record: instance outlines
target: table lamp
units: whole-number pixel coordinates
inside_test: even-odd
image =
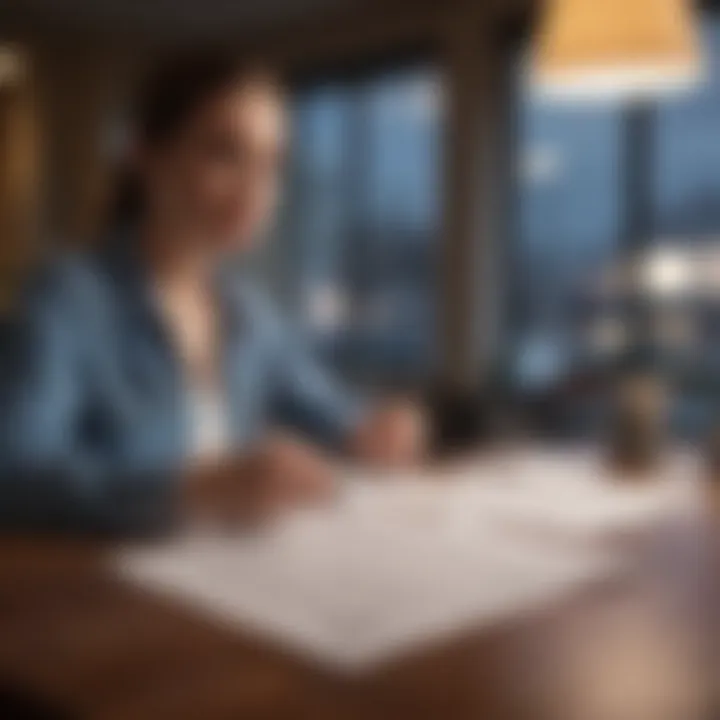
[[[547,0],[539,23],[532,54],[531,80],[535,90],[541,95],[553,99],[583,100],[645,99],[683,90],[696,84],[701,76],[700,49],[689,0]]]

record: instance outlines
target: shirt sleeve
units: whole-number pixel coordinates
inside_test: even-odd
[[[150,468],[142,472],[124,472],[84,446],[78,430],[78,421],[85,401],[86,383],[83,377],[83,336],[84,318],[78,304],[78,284],[72,275],[55,271],[34,283],[18,314],[0,328],[0,527],[103,532],[151,532],[169,522],[174,510],[175,474],[168,468]]]
[[[353,432],[366,416],[367,402],[347,386],[327,367],[316,357],[306,337],[296,329],[290,327],[265,300],[263,316],[266,329],[272,336],[272,418],[286,425],[318,442],[335,450],[342,450]]]

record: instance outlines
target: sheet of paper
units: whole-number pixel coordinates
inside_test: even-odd
[[[629,558],[610,542],[618,533],[641,532],[689,507],[693,499],[687,459],[668,464],[666,476],[646,485],[624,486],[610,481],[592,454],[530,454],[481,460],[436,473],[370,477],[358,470],[347,474],[339,501],[332,507],[297,513],[263,534],[230,538],[200,534],[179,538],[160,546],[129,550],[119,556],[120,573],[150,590],[167,593],[220,621],[274,639],[337,667],[358,670],[470,626],[478,627],[518,613],[530,611],[623,568]]]

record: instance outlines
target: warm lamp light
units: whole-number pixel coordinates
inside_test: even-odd
[[[540,24],[535,44],[532,71],[533,83],[541,96],[560,99],[628,99],[658,96],[686,89],[697,83],[701,76],[700,51],[689,0],[546,0],[546,8]]]
[[[0,45],[0,86],[13,85],[17,83],[22,79],[24,72],[24,64],[23,59],[19,51],[13,47],[4,45]]]

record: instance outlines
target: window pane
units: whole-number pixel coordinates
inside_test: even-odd
[[[292,303],[318,343],[332,359],[351,373],[380,379],[425,375],[433,363],[437,264],[435,260],[439,214],[438,179],[439,168],[440,80],[431,69],[422,68],[393,73],[360,81],[312,88],[296,96],[293,113],[295,138],[284,217],[276,254],[291,259],[283,274],[285,287],[293,290]]]
[[[657,149],[656,186],[656,208],[655,215],[657,232],[662,235],[717,234],[720,230],[720,114],[720,19],[710,15],[703,24],[703,35],[707,68],[707,78],[701,87],[683,99],[659,103],[657,109],[656,145]]]
[[[514,378],[517,384],[525,390],[542,391],[554,389],[583,371],[589,356],[593,322],[581,312],[605,270],[617,255],[622,213],[618,166],[622,137],[622,116],[618,109],[601,106],[572,109],[544,104],[534,100],[527,88],[520,104],[520,165],[518,172],[520,223],[513,283],[516,314]]]
[[[288,189],[281,237],[275,242],[277,255],[287,261],[283,278],[291,304],[309,288],[319,286],[338,273],[342,265],[343,249],[338,240],[345,231],[346,219],[344,209],[345,194],[343,171],[345,161],[346,121],[349,110],[349,98],[341,88],[327,87],[304,95],[296,100],[292,109],[293,139],[292,156],[288,171]]]
[[[656,111],[654,195],[655,209],[654,217],[656,239],[671,247],[678,257],[690,261],[693,272],[692,287],[679,288],[679,301],[671,318],[665,312],[659,320],[676,329],[669,341],[675,350],[673,364],[681,402],[677,403],[677,425],[683,432],[698,433],[715,417],[717,391],[720,386],[720,295],[717,290],[717,279],[720,275],[720,129],[720,16],[714,12],[703,16],[703,38],[706,78],[701,85],[686,96],[658,104]],[[706,288],[702,293],[697,293],[698,288]]]

